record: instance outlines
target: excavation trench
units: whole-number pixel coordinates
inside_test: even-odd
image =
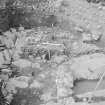
[[[75,95],[82,94],[88,92],[90,92],[94,90],[96,85],[98,81],[99,80],[79,80],[78,82],[77,80],[73,89]],[[101,90],[105,89],[105,77],[103,80],[97,89],[97,90]]]

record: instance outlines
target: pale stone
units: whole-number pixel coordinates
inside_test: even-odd
[[[87,33],[83,33],[82,36],[82,41],[90,41],[92,39],[91,34]]]
[[[27,88],[28,86],[28,80],[25,79],[28,77],[16,77],[18,78],[13,78],[9,80],[8,84],[13,86],[15,89],[15,87],[22,88]],[[19,79],[21,78],[24,78],[24,80]]]
[[[63,105],[75,105],[74,102],[75,104],[75,99],[74,101],[73,97],[69,97],[67,98],[63,98],[62,100],[58,100],[58,103],[60,103],[60,105],[62,104]]]
[[[8,73],[12,71],[9,69],[2,69],[2,72],[5,72]]]
[[[100,38],[102,34],[101,33],[96,31],[92,31],[92,40],[98,40]]]
[[[3,63],[4,65],[4,60],[3,55],[4,54],[0,53],[0,66],[1,68]]]
[[[11,57],[12,57],[9,51],[10,50],[4,50],[2,53],[8,63],[9,62],[11,61]]]
[[[18,60],[13,62],[12,64],[13,64],[21,68],[31,67],[31,65],[32,65],[30,61],[22,59],[20,59]]]
[[[59,64],[66,60],[68,58],[64,55],[60,55],[62,56],[53,56],[52,61],[55,63]]]
[[[44,93],[43,96],[42,94],[40,98],[45,101],[48,101],[52,99],[52,93],[48,92],[49,93]]]
[[[8,51],[7,50],[3,50],[5,51],[0,52],[0,68],[5,67],[4,63],[5,64],[10,64],[11,58],[11,57]]]
[[[12,39],[7,39],[9,38],[5,39],[5,44],[7,48],[14,48],[15,47],[14,43]]]
[[[71,60],[73,60],[71,66],[72,71],[75,76],[75,78],[79,78],[78,79],[82,78],[87,79],[92,78],[93,75],[93,78],[96,78],[94,74],[96,73],[97,76],[97,73],[102,72],[103,68],[102,70],[102,67],[105,67],[105,55],[101,53],[95,53],[97,54],[85,55],[78,57],[76,57]]]
[[[25,76],[22,76],[14,78],[19,81],[22,81],[28,83],[28,81],[32,78],[30,77]]]
[[[34,80],[32,84],[31,83],[30,88],[40,88],[44,85],[36,80]]]
[[[38,63],[32,63],[32,68],[40,68],[40,64]]]
[[[17,29],[20,31],[24,31],[24,26],[23,28],[22,26]]]
[[[65,97],[73,93],[71,89],[71,92],[70,90],[68,91],[67,89],[63,88],[58,88],[57,93],[57,97]]]
[[[57,96],[60,97],[64,97],[70,95],[72,95],[72,89],[71,89],[73,86],[73,77],[68,64],[65,63],[59,66],[56,74],[56,78],[57,92]]]
[[[12,39],[13,42],[16,37],[16,30],[12,28],[11,27],[11,31],[13,32],[7,31],[3,33],[4,35],[5,36],[10,39]]]
[[[101,50],[100,48],[92,44],[87,44],[80,41],[76,41],[78,42],[73,42],[72,45],[71,49],[71,53],[79,55],[77,54],[83,54],[89,52]]]
[[[12,57],[14,61],[19,61],[17,60],[21,59],[20,54],[22,54],[22,51],[20,50],[16,50],[13,55]]]
[[[84,31],[81,27],[77,26],[76,25],[75,30],[82,33]]]
[[[18,38],[15,44],[16,49],[19,50],[24,46],[25,46],[26,42],[26,38],[25,37],[19,38],[21,39]]]

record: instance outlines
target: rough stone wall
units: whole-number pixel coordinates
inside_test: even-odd
[[[85,28],[86,30],[90,30],[90,32],[95,33],[95,32],[103,34],[105,33],[104,29],[105,30],[104,26],[105,28],[105,22],[104,24],[105,18],[105,10],[103,9],[99,9],[97,5],[90,4],[85,1],[81,0],[66,0],[67,4],[68,2],[68,7],[65,7],[64,10],[65,11],[64,13],[62,12],[60,16],[60,18],[63,14],[63,17],[61,18],[66,19],[69,21],[67,22],[73,21],[75,25],[76,24],[78,26]],[[65,16],[64,14],[65,13]]]
[[[25,27],[25,28],[29,28],[41,26],[46,26],[50,27],[53,25],[51,24],[56,25],[57,23],[56,15],[57,10],[59,7],[62,0],[52,0],[48,1],[48,0],[43,1],[33,0],[35,1],[30,0],[32,1],[25,0],[27,1],[21,0],[7,0],[3,1],[5,2],[1,1],[1,5],[0,12],[1,10],[0,17],[1,15],[0,20],[0,28],[4,31],[10,28],[11,27],[19,27],[21,25]]]

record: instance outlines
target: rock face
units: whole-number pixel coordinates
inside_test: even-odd
[[[72,59],[71,69],[73,70],[74,74],[74,76],[78,79],[96,79],[101,78],[99,77],[103,74],[105,65],[104,62],[105,64],[105,55],[101,53],[97,53],[95,54],[85,55],[75,58]]]

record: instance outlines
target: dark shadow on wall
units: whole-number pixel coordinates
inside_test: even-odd
[[[21,25],[24,27],[29,29],[34,27],[47,26],[47,27],[56,26],[58,22],[57,23],[57,19],[55,15],[51,15],[47,16],[43,17],[45,16],[41,17],[37,16],[35,13],[30,11],[29,13],[26,9],[25,11],[25,8],[19,8],[15,6],[13,6],[13,4],[14,0],[8,0],[10,1],[12,2],[7,2],[6,5],[6,7],[2,9],[1,7],[0,10],[0,30],[6,31],[7,30],[11,28],[12,26],[12,28],[19,27]]]

